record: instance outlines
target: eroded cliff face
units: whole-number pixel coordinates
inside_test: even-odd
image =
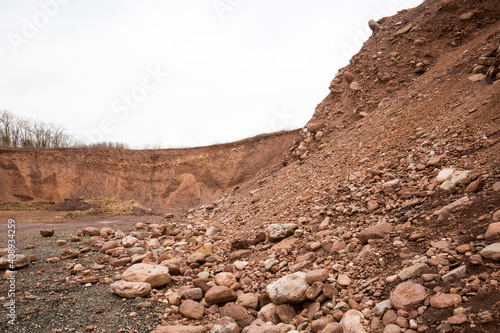
[[[227,191],[275,168],[280,166],[284,155],[297,135],[297,130],[247,139],[234,143],[186,149],[144,150],[72,150],[42,151],[0,150],[0,201],[6,202],[52,200],[57,201],[78,198],[108,197],[126,200],[134,199],[151,208],[162,210],[176,210],[188,208],[214,200]]]

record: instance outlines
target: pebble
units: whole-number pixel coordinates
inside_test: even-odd
[[[457,268],[442,276],[442,280],[446,283],[450,283],[459,279],[465,276],[466,272],[466,266],[464,265]]]
[[[235,268],[239,270],[243,270],[247,267],[249,263],[246,261],[236,261],[232,264],[234,264]]]
[[[337,283],[341,286],[347,287],[348,286],[351,284],[351,280],[348,276],[344,274],[340,274],[337,279]]]
[[[94,236],[99,236],[101,232],[100,231],[100,230],[94,227],[85,227],[87,228],[83,228],[82,231],[83,235]]]
[[[251,325],[255,318],[247,309],[240,305],[233,303],[226,303],[220,310],[220,314],[224,317],[229,317],[233,319],[241,329]]]
[[[239,329],[238,325],[233,318],[228,317],[224,317],[220,319],[220,320],[216,322],[210,331],[210,333],[240,333],[240,329]]]
[[[393,231],[393,227],[390,223],[384,222],[380,222],[373,226],[365,229],[359,233],[358,237],[360,241],[364,244],[365,244],[371,239],[377,239],[381,238]]]

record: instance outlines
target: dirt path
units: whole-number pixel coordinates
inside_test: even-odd
[[[39,229],[52,229],[58,232],[68,232],[73,231],[90,226],[100,228],[104,226],[110,227],[116,229],[126,229],[133,228],[134,224],[138,222],[164,223],[165,219],[161,216],[86,216],[73,219],[68,219],[64,217],[70,212],[27,211],[0,211],[0,248],[5,243],[7,232],[7,223],[10,218],[16,220],[16,232],[17,236],[31,236],[39,233]]]

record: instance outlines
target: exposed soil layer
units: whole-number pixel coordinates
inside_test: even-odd
[[[0,201],[7,202],[57,201],[87,199],[100,197],[124,200],[135,200],[148,207],[165,211],[176,211],[209,202],[239,185],[273,169],[282,162],[282,154],[289,149],[290,143],[297,135],[297,131],[279,133],[259,136],[233,143],[205,147],[186,149],[144,150],[51,150],[35,151],[0,149]]]

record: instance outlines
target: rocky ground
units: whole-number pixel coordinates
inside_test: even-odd
[[[375,32],[347,67],[340,70],[330,87],[331,93],[318,106],[311,122],[297,136],[279,171],[262,176],[233,189],[210,204],[194,208],[180,215],[130,217],[127,223],[102,225],[86,220],[75,227],[26,233],[18,239],[17,302],[17,326],[8,327],[6,306],[0,312],[2,327],[17,332],[322,332],[498,332],[500,328],[500,151],[499,113],[500,97],[500,10],[497,1],[426,0],[420,7],[369,24]],[[8,293],[8,282],[0,285],[0,296]],[[4,279],[15,273],[5,271]],[[9,265],[4,256],[0,265]]]

